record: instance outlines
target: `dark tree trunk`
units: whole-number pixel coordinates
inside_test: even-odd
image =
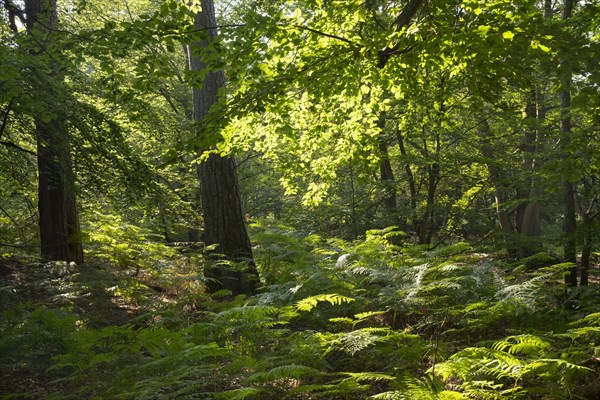
[[[378,125],[381,131],[379,139],[379,147],[381,159],[380,166],[380,177],[384,192],[383,197],[383,204],[387,221],[389,221],[389,225],[396,225],[403,229],[405,228],[405,220],[403,223],[398,213],[397,196],[396,182],[389,156],[387,140],[384,133],[385,125],[385,118],[383,115],[379,121]],[[395,237],[394,244],[399,244],[399,237]]]
[[[563,236],[563,249],[565,261],[569,262],[576,263],[576,231],[577,227],[576,220],[576,209],[574,183],[568,177],[567,167],[569,156],[569,145],[571,141],[572,128],[570,111],[571,105],[571,79],[570,64],[567,59],[568,55],[563,53],[563,59],[561,64],[562,74],[564,77],[562,81],[563,88],[561,92],[561,155],[564,163],[563,170],[563,189],[564,211]],[[577,286],[577,270],[574,266],[565,277],[565,283],[570,286]],[[562,18],[564,21],[571,17],[574,4],[574,0],[565,0]]]
[[[582,215],[583,219],[582,224],[582,250],[581,261],[580,286],[587,286],[589,282],[589,273],[593,239],[593,219],[589,213],[583,213]]]
[[[396,182],[389,156],[387,145],[384,140],[384,138],[380,138],[379,148],[381,153],[382,159],[380,165],[380,176],[384,191],[383,204],[384,205],[386,221],[388,226],[396,226],[403,231],[406,231],[406,219],[400,217],[397,204],[397,195]],[[390,243],[396,245],[400,245],[403,239],[399,236],[392,236],[390,239]]]
[[[533,125],[539,125],[538,112],[537,90],[533,89],[528,93],[529,101],[525,108],[525,123],[531,125],[526,127],[520,148],[523,155],[522,171],[525,175],[521,184],[517,188],[517,197],[521,202],[518,206],[516,211],[516,225],[517,231],[521,236],[521,242],[519,245],[518,256],[521,258],[527,257],[533,254],[538,250],[537,239],[540,235],[540,205],[538,197],[542,194],[536,175],[538,167],[538,127]]]
[[[83,254],[76,200],[76,193],[70,153],[69,136],[65,123],[56,117],[48,122],[44,116],[36,116],[36,132],[39,177],[38,194],[39,219],[41,251],[41,259],[49,261],[73,261],[77,263],[83,262]],[[47,45],[58,25],[56,1],[52,0],[26,0],[25,7],[27,18],[27,28],[30,34],[35,38],[37,44]],[[61,85],[59,74],[53,74],[47,78],[50,85]],[[49,104],[48,109],[53,110],[53,106]],[[40,51],[39,55],[44,56]]]
[[[217,246],[211,253],[212,261],[205,267],[208,289],[212,292],[224,289],[229,290],[234,294],[249,294],[255,291],[259,282],[256,268],[253,261],[251,245],[246,229],[242,210],[234,157],[225,157],[212,153],[207,159],[199,164],[198,171],[204,218],[204,241],[207,246]],[[197,50],[204,50],[201,56],[193,53],[190,58],[191,70],[202,71],[209,68],[201,87],[193,89],[194,120],[199,124],[201,134],[214,135],[218,127],[209,120],[211,109],[219,101],[219,90],[224,87],[224,74],[222,70],[211,70],[205,58],[211,54],[206,50],[216,38],[216,20],[213,0],[202,0],[202,12],[196,15],[194,28],[205,33],[206,37],[194,45]],[[239,262],[241,267],[231,265],[217,260]],[[201,136],[200,141],[205,141]]]
[[[509,212],[506,205],[509,200],[508,188],[506,182],[506,172],[496,164],[494,148],[491,142],[489,123],[484,119],[477,128],[477,134],[481,139],[481,146],[480,150],[482,154],[487,160],[487,168],[490,179],[494,187],[495,205],[498,224],[500,227],[506,250],[509,258],[517,258],[519,253],[518,246],[515,245],[514,234],[515,236],[514,227]]]
[[[581,245],[580,276],[580,286],[587,286],[589,283],[589,271],[591,264],[591,256],[593,248],[595,221],[599,214],[593,211],[599,198],[594,193],[598,183],[593,177],[592,179],[583,181],[584,195],[586,199],[590,199],[586,208],[581,203],[581,198],[577,196],[576,203],[579,214],[582,218],[582,222],[580,227],[581,231]]]
[[[564,260],[567,262],[576,263],[576,231],[577,227],[576,222],[575,204],[574,195],[574,184],[565,179],[563,182],[564,219],[563,228],[563,246]],[[565,277],[565,283],[570,286],[577,286],[577,270],[574,266]]]
[[[56,260],[73,261],[79,263],[83,262],[83,253],[79,233],[79,222],[75,197],[74,180],[70,158],[68,137],[62,123],[58,121],[53,121],[49,123],[36,122],[39,179],[38,192],[38,201],[41,248],[41,257],[45,260]]]
[[[379,150],[380,150],[382,159],[380,165],[380,175],[381,181],[384,186],[384,190],[383,203],[387,214],[390,218],[390,222],[393,224],[398,222],[397,207],[397,193],[395,185],[396,183],[388,152],[387,145],[382,139],[379,144]]]
[[[417,232],[420,224],[417,217],[417,187],[413,172],[410,164],[408,161],[404,163],[404,167],[407,181],[409,186],[410,198],[410,204],[411,222],[413,226],[414,231]],[[399,147],[400,152],[402,157],[406,158],[407,154],[402,133],[398,128],[396,131],[396,136]]]
[[[421,229],[418,233],[419,237],[419,244],[430,244],[433,236],[435,220],[435,197],[440,176],[440,168],[438,163],[435,162],[428,166],[428,176],[427,193],[426,206],[422,221]]]
[[[430,244],[435,230],[436,214],[435,203],[437,188],[440,178],[440,166],[438,162],[440,154],[441,148],[440,133],[434,132],[434,140],[433,153],[428,150],[427,142],[423,140],[423,153],[428,161],[427,170],[427,194],[425,208],[423,215],[420,219],[420,225],[417,233],[419,244]],[[441,108],[441,112],[444,112],[444,106],[442,102]],[[443,85],[443,79],[441,85]]]

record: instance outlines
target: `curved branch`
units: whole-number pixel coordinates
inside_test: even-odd
[[[395,32],[401,31],[404,27],[408,25],[422,5],[425,4],[427,0],[409,0],[407,4],[396,18],[394,22],[395,28]],[[385,66],[392,55],[406,52],[412,50],[413,46],[403,50],[400,50],[400,42],[391,47],[388,47],[378,52],[378,68],[383,68]]]
[[[12,107],[14,99],[12,98],[11,98],[7,106],[2,120],[2,124],[0,127],[0,138],[3,135],[7,125],[10,112],[12,111]]]
[[[11,0],[3,0],[3,4],[8,13],[9,25],[13,32],[18,32],[18,27],[16,21],[17,16],[23,25],[27,22],[23,10],[14,5]]]
[[[318,35],[334,39],[350,44],[354,46],[361,47],[360,45],[346,38],[332,34],[320,31],[316,29],[305,26],[299,25],[294,25],[288,25],[290,26],[301,30],[305,30],[314,33],[318,34]]]
[[[33,156],[37,156],[38,155],[34,152],[21,147],[11,142],[5,141],[0,141],[0,145],[1,144],[7,147],[13,148],[31,155]]]

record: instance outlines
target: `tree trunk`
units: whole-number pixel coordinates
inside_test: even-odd
[[[390,222],[393,224],[398,222],[397,207],[397,193],[395,185],[396,184],[394,175],[388,153],[387,145],[382,139],[379,144],[379,148],[382,158],[380,165],[380,177],[381,181],[384,186],[384,190],[383,203],[387,214],[390,218]]]
[[[378,125],[381,132],[379,138],[379,147],[381,159],[380,166],[380,177],[384,192],[383,197],[383,203],[385,210],[385,216],[390,225],[398,225],[400,229],[404,229],[405,221],[403,224],[398,213],[397,196],[396,182],[389,156],[388,146],[384,132],[385,126],[385,117],[381,115]],[[399,244],[399,237],[394,237],[398,243],[393,244]]]
[[[517,197],[521,202],[518,206],[516,211],[516,224],[517,232],[521,235],[518,253],[519,258],[525,258],[535,253],[538,249],[537,239],[540,235],[540,204],[538,198],[542,193],[536,175],[538,167],[538,127],[533,125],[538,125],[538,111],[537,90],[533,89],[528,93],[529,101],[525,108],[525,122],[532,126],[527,126],[521,144],[520,149],[523,155],[522,170],[525,175],[521,184],[517,188]]]
[[[509,212],[506,207],[506,203],[510,200],[507,186],[505,182],[505,171],[495,163],[495,151],[490,139],[490,130],[489,123],[484,119],[477,128],[477,136],[481,138],[481,146],[480,150],[482,154],[487,160],[487,168],[490,179],[494,187],[495,204],[498,226],[499,224],[507,253],[509,258],[517,258],[520,250],[515,245],[514,234],[515,236],[514,227]]]
[[[206,247],[217,246],[211,253],[212,261],[205,268],[205,275],[209,291],[213,292],[224,289],[229,290],[234,294],[250,294],[256,290],[258,283],[258,274],[253,261],[251,245],[246,229],[242,211],[234,156],[224,157],[217,154],[212,154],[198,165],[198,172],[204,218],[204,240]],[[219,92],[224,86],[224,74],[222,70],[210,70],[207,62],[196,54],[191,54],[190,59],[191,69],[197,72],[209,69],[200,88],[193,88],[194,119],[201,127],[200,132],[206,134],[208,129],[212,129],[214,134],[216,124],[212,124],[208,121],[211,109],[219,101]],[[213,0],[202,0],[202,10],[195,17],[195,29],[206,34],[205,38],[194,44],[195,49],[204,50],[202,57],[211,54],[206,50],[216,38],[216,20]],[[231,265],[223,261],[231,261],[240,263],[241,267]],[[199,141],[204,141],[205,137],[200,137]]]
[[[583,219],[582,224],[582,250],[581,261],[580,286],[587,286],[589,282],[589,274],[591,254],[592,250],[593,238],[593,217],[588,213],[586,212],[581,214]]]
[[[574,185],[568,176],[569,172],[567,166],[569,158],[569,145],[571,141],[571,117],[570,113],[571,103],[571,96],[570,92],[571,84],[571,79],[570,64],[567,59],[567,55],[563,53],[563,59],[561,65],[563,80],[562,78],[561,104],[561,156],[564,162],[563,169],[563,189],[564,211],[563,236],[563,249],[565,261],[569,262],[576,263],[576,209]],[[565,283],[570,286],[577,286],[577,270],[574,266],[565,277]],[[563,13],[562,17],[563,21],[569,19],[571,16],[574,4],[574,0],[565,0]]]
[[[416,233],[420,224],[417,217],[417,188],[416,183],[412,169],[408,161],[404,163],[404,167],[408,184],[409,185],[411,222]],[[398,128],[396,131],[396,138],[399,146],[400,154],[405,158],[407,157],[407,153],[404,144],[404,140],[401,132]]]
[[[40,115],[35,118],[39,177],[38,194],[39,223],[41,250],[41,259],[49,261],[73,261],[77,263],[83,263],[83,254],[76,200],[74,177],[70,153],[69,136],[65,123],[57,117],[47,122],[46,117]],[[37,44],[45,45],[51,38],[58,25],[56,1],[52,0],[26,0],[25,5],[28,32],[35,38]],[[50,85],[61,85],[59,74],[53,74],[47,78]],[[51,110],[55,108],[50,103],[47,108]]]
[[[435,228],[435,197],[440,175],[439,163],[435,162],[428,166],[428,176],[427,195],[426,206],[423,218],[422,219],[423,223],[419,233],[419,244],[430,244],[433,236],[433,232]]]
[[[420,225],[417,233],[419,244],[430,244],[432,239],[435,226],[435,200],[437,188],[440,177],[440,166],[438,162],[441,146],[439,133],[435,133],[433,155],[428,151],[426,141],[423,142],[424,155],[428,161],[427,172],[427,193],[425,209],[423,215],[420,219]]]

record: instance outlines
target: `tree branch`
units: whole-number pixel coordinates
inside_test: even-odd
[[[0,136],[1,138],[4,133],[5,129],[7,125],[10,112],[11,112],[14,99],[12,97],[7,106],[2,120],[2,124],[0,127]]]
[[[31,155],[33,156],[37,156],[38,155],[34,152],[23,148],[11,142],[5,141],[0,141],[0,144],[13,148]]]
[[[427,0],[409,0],[409,1],[394,21],[395,28],[395,32],[400,32],[404,27],[408,25],[414,16],[420,8]],[[388,47],[378,52],[378,68],[384,68],[389,59],[392,55],[404,53],[410,51],[414,46],[409,47],[403,50],[400,50],[400,42],[391,47]]]
[[[9,25],[12,31],[18,32],[18,29],[15,18],[18,17],[24,25],[26,23],[26,19],[23,10],[17,7],[13,4],[11,0],[3,0],[2,2],[4,6],[8,13]]]
[[[360,45],[346,38],[332,34],[320,31],[316,29],[305,26],[299,25],[290,25],[291,27],[296,28],[302,30],[306,30],[310,32],[315,33],[321,36],[327,37],[341,41],[350,44],[354,46],[361,47]]]

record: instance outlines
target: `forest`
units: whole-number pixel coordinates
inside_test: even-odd
[[[600,399],[600,0],[0,0],[0,399],[214,399],[239,400]]]

